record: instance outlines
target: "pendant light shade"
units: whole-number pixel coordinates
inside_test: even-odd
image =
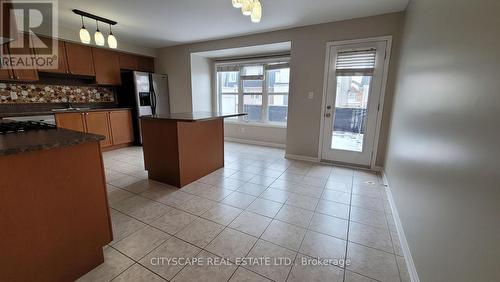
[[[94,36],[95,43],[99,46],[104,46],[105,44],[105,40],[104,35],[100,32],[98,24],[97,20],[96,23],[97,28],[95,33]]]
[[[83,17],[81,17],[82,22],[82,26],[79,32],[79,35],[81,42],[85,44],[89,44],[91,40],[90,34],[88,30],[85,28],[83,20]]]
[[[111,28],[111,24],[110,27],[110,34],[108,36],[108,40],[107,38],[108,44],[108,46],[113,49],[116,49],[117,47],[117,42],[116,38],[113,34]]]
[[[242,8],[242,0],[232,0],[232,4],[234,8]]]
[[[117,41],[114,35],[112,34],[111,33],[108,37],[108,44],[110,48],[115,49],[117,48]]]
[[[103,34],[98,30],[97,30],[94,35],[94,39],[97,45],[102,46],[106,45],[105,44],[105,39]]]
[[[91,38],[90,34],[86,28],[84,27],[83,26],[80,30],[79,34],[81,42],[85,44],[89,44],[91,42]]]
[[[252,14],[253,0],[241,0],[242,2],[242,11],[243,15],[248,16],[250,16]]]
[[[260,2],[259,1],[255,1],[252,6],[251,17],[251,21],[255,23],[259,23],[261,21],[262,15],[262,6]]]

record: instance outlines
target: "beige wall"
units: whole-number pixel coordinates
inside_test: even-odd
[[[286,144],[286,134],[287,130],[286,128],[272,127],[266,127],[258,125],[246,124],[239,124],[225,123],[225,137],[235,138],[237,139],[253,141],[257,142],[257,144],[280,147],[284,148]]]
[[[400,61],[386,164],[386,171],[389,182],[420,279],[425,282],[442,281],[500,281],[500,172],[500,71],[500,2],[496,0],[412,0],[408,10]]]
[[[192,111],[212,111],[212,74],[213,62],[211,59],[197,55],[191,54],[191,79],[192,107]]]
[[[394,35],[393,50],[398,50],[399,34],[404,17],[404,13],[393,13],[384,15],[304,27],[221,40],[163,48],[159,51],[158,66],[158,71],[169,74],[172,109],[176,112],[190,111],[192,103],[191,86],[190,53],[197,52],[251,46],[280,42],[291,41],[291,79],[286,149],[289,154],[313,157],[317,157],[320,134],[320,128],[326,45],[329,41],[355,39],[389,35]],[[385,152],[384,148],[387,129],[387,115],[384,113],[384,123],[377,162],[381,164]],[[386,97],[386,101],[392,102],[393,76],[390,74]],[[313,100],[307,99],[307,94],[312,91],[315,95]]]

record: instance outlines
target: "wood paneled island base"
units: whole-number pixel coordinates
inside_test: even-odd
[[[150,179],[178,187],[182,187],[199,179],[224,166],[224,129],[223,118],[242,115],[242,114],[225,115],[217,113],[194,112],[194,113],[148,116],[141,118],[141,125],[145,165]]]

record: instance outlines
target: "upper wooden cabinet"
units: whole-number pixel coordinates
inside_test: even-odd
[[[95,75],[93,58],[92,53],[91,47],[84,45],[69,42],[65,42],[65,46],[67,61],[68,69],[70,74],[78,75],[93,76]]]
[[[66,45],[65,41],[55,40],[55,42],[50,38],[44,37],[40,37],[39,35],[39,37],[43,43],[44,43],[48,46],[53,44],[53,42],[57,44],[58,50],[57,56],[58,64],[57,68],[46,69],[42,69],[38,70],[41,72],[58,73],[69,73],[68,66],[66,52]]]
[[[108,117],[109,113],[107,112],[89,112],[85,114],[85,120],[87,132],[90,133],[101,135],[106,138],[100,142],[102,147],[107,147],[112,145],[112,141],[110,131],[109,121]]]
[[[37,69],[35,65],[30,69],[22,69],[0,66],[0,80],[9,81],[39,81],[38,72],[47,73],[69,74],[74,75],[90,77],[95,77],[96,84],[101,85],[109,85],[113,86],[121,84],[121,79],[120,70],[126,70],[150,72],[154,72],[154,58],[140,55],[124,53],[114,50],[102,48],[96,48],[78,43],[56,40],[38,35],[38,38],[47,45],[57,44],[58,55],[58,63],[57,68],[49,69],[43,68]],[[4,57],[30,54],[36,56],[41,54],[37,54],[35,50],[30,48],[31,45],[26,43],[33,41],[29,35],[18,34],[17,39],[8,44],[2,45]],[[23,41],[22,45],[16,44]],[[20,48],[17,46],[24,46]]]
[[[31,42],[31,36],[27,35],[20,34],[17,39],[9,43],[9,52],[11,56],[17,56],[34,55],[33,51],[30,47]],[[34,68],[30,69],[12,68],[13,76],[15,80],[28,81],[38,81],[38,71]]]
[[[0,44],[4,44],[11,40],[16,39],[18,35],[18,31],[15,17],[13,13],[10,12],[13,7],[13,3],[9,1],[5,0],[0,0],[1,9],[0,7],[1,14],[0,17],[1,22],[0,31]]]
[[[93,57],[95,69],[96,80],[97,84],[104,85],[120,85],[121,83],[119,55],[119,53],[103,49],[92,48]]]
[[[141,71],[150,72],[154,72],[154,58],[141,56],[137,56],[137,70]]]
[[[138,59],[137,61],[137,59],[138,57],[134,55],[122,53],[119,54],[120,67],[121,69],[130,70],[137,70]]]
[[[14,78],[12,70],[9,66],[5,66],[2,64],[0,64],[0,80],[13,80]],[[3,55],[4,57],[8,57],[9,55],[8,45],[3,45],[2,47]]]

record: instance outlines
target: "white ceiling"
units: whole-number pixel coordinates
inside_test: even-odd
[[[251,23],[249,18],[242,15],[240,11],[232,7],[231,0],[65,0],[59,1],[59,11],[60,25],[73,29],[77,32],[81,24],[78,16],[70,11],[75,8],[117,21],[118,25],[114,28],[114,32],[118,39],[139,45],[156,48],[181,44],[262,32],[348,19],[401,11],[406,8],[409,0],[261,0],[263,7],[263,18],[259,24]],[[95,22],[86,20],[87,28],[95,30]],[[107,27],[100,29],[108,32]]]

